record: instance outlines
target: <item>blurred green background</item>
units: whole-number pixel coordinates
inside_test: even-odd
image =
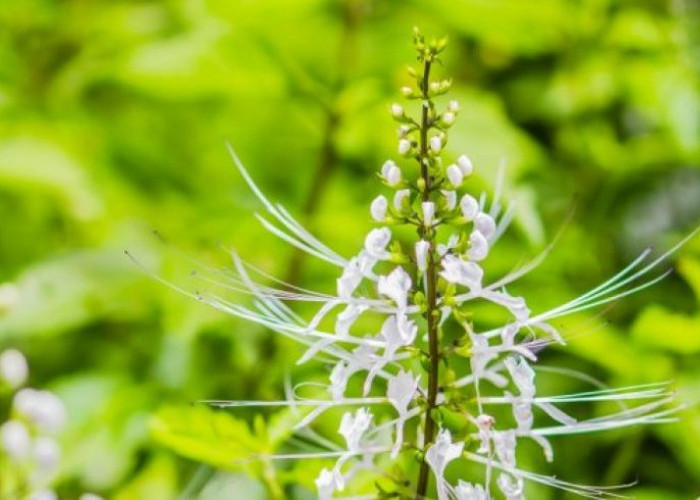
[[[495,274],[538,252],[563,228],[563,235],[546,263],[512,290],[526,296],[534,312],[571,299],[615,272],[649,244],[665,250],[700,223],[700,6],[684,0],[456,0],[452,1],[384,0],[172,0],[168,1],[0,0],[0,307],[0,347],[17,346],[30,358],[32,385],[54,389],[66,403],[70,416],[57,488],[67,499],[86,489],[116,499],[223,498],[309,498],[320,463],[288,464],[276,472],[258,464],[230,465],[236,459],[276,447],[284,432],[284,415],[252,422],[250,413],[210,412],[189,403],[206,398],[247,399],[280,398],[287,373],[295,381],[328,373],[322,364],[293,365],[301,350],[259,328],[225,316],[156,282],[123,255],[126,248],[147,268],[192,291],[198,286],[188,275],[191,264],[174,247],[202,263],[227,266],[225,244],[268,271],[314,289],[334,290],[335,269],[301,258],[261,228],[251,214],[260,207],[233,167],[224,144],[229,139],[269,197],[284,203],[333,248],[352,256],[371,227],[367,206],[379,187],[374,173],[395,151],[395,126],[388,112],[414,58],[410,37],[414,24],[430,35],[448,34],[451,42],[438,75],[452,76],[462,109],[448,146],[449,155],[470,154],[476,166],[475,189],[492,190],[497,166],[504,158],[508,167],[506,197],[518,202],[518,219],[488,267]],[[672,257],[677,271],[658,286],[601,311],[557,323],[575,335],[567,347],[544,353],[541,360],[546,366],[577,368],[613,386],[673,379],[683,400],[700,401],[700,237]],[[700,496],[700,411],[695,405],[673,425],[554,440],[556,460],[539,471],[572,481],[604,484],[637,481],[630,493],[641,499],[678,500]],[[580,380],[542,375],[542,393],[580,388]],[[532,499],[566,498],[562,493],[533,488]],[[520,462],[540,464],[541,460],[525,456]]]

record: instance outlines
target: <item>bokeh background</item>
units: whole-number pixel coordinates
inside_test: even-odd
[[[64,456],[54,484],[65,499],[87,489],[116,499],[308,498],[320,463],[288,464],[278,470],[235,460],[278,446],[285,415],[253,418],[251,413],[210,411],[190,403],[204,398],[247,399],[280,398],[285,379],[325,375],[323,365],[294,366],[300,349],[255,326],[238,322],[160,284],[122,253],[127,248],[144,268],[193,291],[189,259],[215,266],[228,265],[224,244],[262,268],[308,287],[333,290],[335,270],[303,258],[259,227],[252,214],[260,207],[231,164],[224,142],[230,140],[260,185],[342,254],[353,255],[371,226],[367,206],[380,187],[374,172],[395,150],[395,127],[388,112],[414,58],[410,38],[414,24],[430,35],[449,34],[450,44],[438,73],[455,79],[453,95],[463,106],[448,147],[449,154],[469,153],[478,169],[472,186],[492,191],[498,163],[507,163],[506,197],[518,202],[518,217],[490,270],[502,271],[543,249],[561,229],[562,235],[547,262],[513,290],[526,296],[534,312],[568,300],[614,273],[647,245],[666,250],[700,223],[700,6],[689,0],[457,0],[453,1],[383,0],[170,0],[166,1],[0,0],[0,301],[0,348],[18,346],[30,359],[32,385],[56,390],[68,407],[69,425],[62,437]],[[669,260],[676,271],[659,285],[609,307],[559,323],[575,334],[566,349],[556,348],[542,355],[543,365],[579,369],[613,386],[673,379],[683,400],[700,401],[700,239],[696,237]],[[700,495],[700,409],[685,410],[678,424],[555,440],[556,461],[542,470],[568,480],[600,484],[638,482],[629,492],[644,500],[690,499]],[[544,375],[542,392],[581,389],[581,381]],[[533,488],[533,499],[567,498],[561,493]]]

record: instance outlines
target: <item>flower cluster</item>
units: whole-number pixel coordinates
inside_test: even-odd
[[[0,493],[1,498],[27,498],[31,500],[54,500],[58,498],[56,493],[47,486],[60,461],[61,450],[54,436],[65,426],[67,416],[65,408],[61,400],[52,392],[30,388],[20,388],[27,380],[29,373],[28,363],[24,355],[16,349],[8,349],[0,354],[0,393],[8,391],[16,391],[13,397],[10,418],[0,425],[0,462],[3,472]],[[98,496],[91,494],[84,494],[80,500],[100,500]]]
[[[324,294],[283,283],[282,289],[256,282],[253,275],[268,276],[232,253],[236,273],[227,279],[225,287],[255,296],[255,308],[233,303],[215,294],[194,293],[197,298],[238,317],[258,323],[307,346],[299,362],[314,360],[329,364],[330,372],[325,397],[305,398],[294,392],[280,402],[216,402],[220,406],[290,406],[309,409],[297,427],[300,433],[331,407],[347,408],[337,428],[346,446],[334,449],[327,440],[317,439],[326,452],[290,454],[270,458],[334,458],[334,465],[322,470],[315,481],[321,500],[339,496],[359,471],[376,473],[379,456],[384,464],[392,460],[417,474],[415,480],[396,477],[395,490],[381,492],[392,498],[426,497],[433,488],[439,499],[483,500],[500,495],[509,500],[523,499],[526,481],[538,482],[591,498],[609,494],[606,488],[577,485],[521,468],[517,459],[517,444],[526,438],[540,445],[547,460],[554,458],[548,437],[669,421],[678,407],[668,406],[672,398],[665,383],[554,396],[538,394],[533,366],[540,350],[553,343],[564,344],[564,336],[553,327],[550,320],[613,301],[656,283],[664,275],[645,279],[669,254],[647,263],[648,251],[610,279],[577,298],[543,313],[533,314],[524,298],[509,294],[506,287],[536,267],[546,254],[498,279],[487,282],[482,265],[514,217],[514,206],[501,207],[499,187],[490,203],[486,194],[475,196],[466,191],[475,168],[466,154],[448,162],[445,147],[461,106],[451,100],[440,111],[435,99],[450,90],[451,80],[430,81],[431,70],[445,46],[446,40],[427,41],[416,31],[414,41],[422,67],[410,73],[416,84],[402,88],[402,93],[418,111],[416,119],[400,104],[391,105],[390,113],[399,124],[397,154],[404,160],[386,160],[378,174],[390,193],[377,196],[369,206],[369,215],[379,225],[369,232],[357,254],[349,259],[340,256],[302,227],[287,210],[264,197],[231,147],[229,152],[247,183],[265,207],[266,215],[257,215],[264,226],[282,240],[340,269],[335,294]],[[561,408],[568,403],[598,401],[622,402],[619,412],[579,421]],[[502,324],[486,328],[472,316],[474,308],[482,302],[502,308],[507,318]],[[480,482],[449,481],[447,469],[454,461],[472,465],[469,477],[481,477]],[[320,304],[317,314],[307,322],[286,304],[297,300]],[[413,242],[401,240],[393,229],[401,226],[414,227],[416,236]],[[380,319],[374,332],[358,326],[361,315]],[[391,476],[384,466],[383,477]]]

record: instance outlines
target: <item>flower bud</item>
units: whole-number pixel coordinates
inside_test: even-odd
[[[401,118],[404,114],[404,110],[402,106],[398,104],[392,104],[391,107],[391,113],[394,118]]]
[[[477,262],[486,258],[488,254],[489,248],[488,241],[480,231],[476,230],[470,234],[469,242],[471,246],[467,252],[467,256],[469,260]]]
[[[415,247],[416,259],[417,266],[420,272],[425,272],[427,268],[427,262],[428,252],[430,248],[430,243],[424,240],[421,240],[416,243]]]
[[[434,152],[437,153],[441,151],[443,146],[442,138],[440,135],[436,135],[431,138],[429,142],[430,149]]]
[[[474,225],[477,230],[487,239],[492,237],[495,233],[496,229],[496,225],[494,220],[491,216],[487,214],[482,212],[477,215],[474,220]]]
[[[6,349],[0,356],[0,380],[4,380],[12,389],[16,388],[22,385],[26,380],[28,376],[28,367],[27,360],[21,352],[15,349]]]
[[[462,155],[458,158],[457,163],[462,172],[464,176],[470,176],[473,171],[473,165],[470,159],[466,155]]]
[[[399,138],[403,138],[408,134],[410,130],[410,126],[406,125],[400,125],[397,130],[398,130],[398,134]]]
[[[385,196],[380,195],[375,198],[371,204],[370,208],[370,212],[373,219],[378,222],[383,222],[386,218],[386,214],[388,206],[388,202]]]
[[[446,174],[450,182],[454,187],[458,187],[462,184],[463,178],[463,173],[457,165],[453,164],[446,169]]]
[[[446,125],[451,126],[455,121],[455,115],[453,112],[450,111],[446,112],[442,115],[442,122]]]
[[[410,195],[410,189],[403,189],[396,191],[393,201],[393,205],[396,210],[401,211],[407,208]]]
[[[49,472],[55,468],[58,464],[60,456],[60,450],[55,440],[49,437],[42,436],[37,438],[34,447],[34,458],[40,470],[44,472]]]
[[[405,97],[409,97],[413,94],[413,90],[411,87],[407,86],[403,86],[402,88],[401,86],[401,92]]]
[[[14,408],[21,414],[25,416],[35,423],[41,429],[49,432],[56,431],[63,427],[65,423],[66,417],[65,407],[59,398],[51,392],[45,391],[38,391],[33,389],[25,388],[16,393],[13,402]]]
[[[457,195],[455,191],[451,190],[442,190],[441,192],[445,199],[445,208],[449,211],[453,210],[456,206],[457,199]]]
[[[459,103],[457,101],[453,100],[451,100],[448,104],[448,110],[451,112],[455,113],[459,111],[460,107]]]
[[[423,214],[423,222],[426,227],[429,227],[433,225],[434,219],[435,210],[435,206],[433,202],[427,201],[429,202],[422,202],[421,206]]]
[[[387,160],[383,165],[381,170],[382,176],[386,181],[389,186],[393,187],[397,185],[401,180],[401,171],[399,167],[391,160]]]
[[[0,428],[0,445],[9,457],[17,461],[21,460],[27,456],[29,452],[31,444],[31,439],[28,430],[22,422],[14,420],[7,420]]]
[[[412,147],[411,142],[407,139],[400,139],[398,145],[398,151],[400,155],[406,155],[411,151]]]
[[[469,221],[473,220],[479,212],[479,204],[477,200],[472,196],[466,193],[462,198],[460,202],[460,206],[463,216]]]

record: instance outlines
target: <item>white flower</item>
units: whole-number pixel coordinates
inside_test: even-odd
[[[34,457],[39,468],[45,472],[49,472],[57,466],[60,458],[60,448],[53,438],[41,436],[36,439],[34,446]]]
[[[415,245],[416,263],[418,268],[420,272],[425,272],[427,268],[428,254],[430,247],[430,243],[424,240],[419,240]]]
[[[460,201],[460,206],[463,216],[469,221],[473,220],[479,212],[479,204],[477,200],[472,196],[468,194],[465,194]]]
[[[478,262],[486,258],[489,251],[489,245],[487,239],[482,235],[480,231],[476,230],[470,234],[469,242],[470,246],[466,256],[472,261]]]
[[[317,488],[318,496],[319,500],[331,500],[333,497],[333,493],[338,489],[342,489],[343,482],[338,473],[324,468],[315,480],[315,484]]]
[[[387,160],[382,166],[381,173],[382,177],[385,179],[389,186],[395,187],[400,181],[402,176],[400,168],[391,160]]]
[[[442,136],[438,135],[431,137],[429,141],[429,146],[432,151],[436,153],[440,152],[442,149],[443,145]]]
[[[452,210],[456,207],[457,199],[457,193],[453,190],[440,190],[445,199],[445,206],[448,211]]]
[[[536,391],[534,381],[535,373],[524,358],[519,357],[517,362],[512,356],[505,359],[504,363],[510,374],[513,381],[518,388],[522,397],[529,398],[534,397]]]
[[[404,111],[403,107],[399,104],[396,104],[396,103],[391,105],[391,113],[395,118],[399,118],[403,116],[404,115]]]
[[[28,455],[31,445],[31,439],[28,431],[26,427],[22,422],[15,420],[8,420],[0,426],[0,444],[10,458],[18,461],[23,459]]]
[[[365,408],[359,408],[354,415],[348,411],[343,415],[339,429],[339,433],[345,438],[348,451],[355,452],[361,450],[360,440],[371,424],[372,416]]]
[[[363,274],[359,266],[359,262],[357,258],[352,258],[344,268],[340,278],[337,279],[337,292],[339,297],[346,299],[352,296],[357,287],[363,279]]]
[[[435,203],[428,201],[426,202],[422,202],[421,204],[423,215],[423,223],[425,227],[429,227],[433,225],[434,220],[435,208]]]
[[[453,444],[450,432],[446,429],[442,429],[437,436],[436,441],[430,446],[425,455],[425,459],[435,475],[439,500],[446,500],[449,498],[444,475],[445,469],[450,462],[461,456],[464,446],[463,442]]]
[[[28,500],[58,500],[58,496],[53,490],[47,489],[42,489],[33,492],[29,495]]]
[[[400,309],[405,309],[407,305],[408,292],[410,291],[412,283],[410,276],[404,271],[402,267],[398,266],[388,275],[379,276],[377,287],[378,293],[388,297],[394,301]]]
[[[489,215],[482,212],[477,214],[474,220],[474,225],[477,230],[485,237],[489,239],[495,234],[496,230],[496,225],[494,219]]]
[[[452,163],[446,170],[446,174],[451,184],[456,187],[459,187],[462,183],[464,175],[458,166]]]
[[[444,113],[442,117],[442,121],[447,125],[451,125],[454,123],[455,119],[455,115],[453,112],[449,111]]]
[[[443,259],[442,265],[443,269],[440,274],[444,279],[451,283],[460,284],[467,287],[474,292],[478,292],[481,288],[481,283],[483,276],[483,271],[475,262],[468,262],[452,255],[446,255]]]
[[[524,500],[524,487],[523,480],[506,473],[501,473],[497,481],[499,487],[505,496],[506,500]]]
[[[65,407],[59,398],[51,392],[45,391],[39,391],[32,389],[26,388],[19,391],[15,396],[13,402],[14,406],[19,413],[27,417],[43,430],[49,432],[57,431],[65,425],[66,417]]]
[[[470,159],[465,155],[461,155],[458,157],[457,164],[465,177],[470,176],[473,172],[473,165]]]
[[[370,209],[371,215],[374,220],[378,222],[382,222],[386,219],[386,215],[388,206],[388,202],[385,196],[380,195],[375,198],[371,204]]]
[[[460,480],[458,482],[458,486],[454,488],[454,493],[457,500],[488,500],[488,496],[482,485],[476,485]]]
[[[376,228],[369,232],[365,240],[365,249],[369,256],[376,259],[385,259],[389,257],[389,253],[385,250],[391,238],[391,233],[389,229],[385,227],[381,228]]]
[[[460,107],[459,103],[455,100],[451,100],[448,104],[448,110],[454,113],[458,112],[460,108]]]
[[[477,451],[477,453],[488,453],[490,450],[491,432],[496,420],[491,415],[481,414],[474,420],[479,430],[480,446]]]
[[[347,336],[352,325],[361,314],[368,309],[367,305],[349,304],[342,312],[337,315],[335,326],[335,333],[342,337]]]
[[[386,350],[394,351],[399,347],[412,344],[415,339],[417,331],[417,327],[413,321],[409,320],[405,314],[389,316],[384,322],[380,333],[386,341]]]
[[[13,349],[6,349],[0,356],[0,379],[4,380],[13,389],[23,385],[28,376],[28,366],[26,358],[19,350]]]
[[[407,206],[410,199],[410,189],[402,189],[395,192],[393,203],[394,208],[399,211],[403,211]]]
[[[414,377],[412,374],[401,369],[397,375],[389,378],[387,385],[387,397],[389,401],[399,414],[396,424],[396,435],[394,445],[391,452],[391,459],[397,457],[403,443],[403,429],[404,423],[407,417],[408,407],[411,403],[415,395],[418,385],[419,377]]]
[[[400,155],[406,155],[410,152],[412,147],[411,142],[410,140],[403,138],[399,140],[398,145],[398,151]]]

